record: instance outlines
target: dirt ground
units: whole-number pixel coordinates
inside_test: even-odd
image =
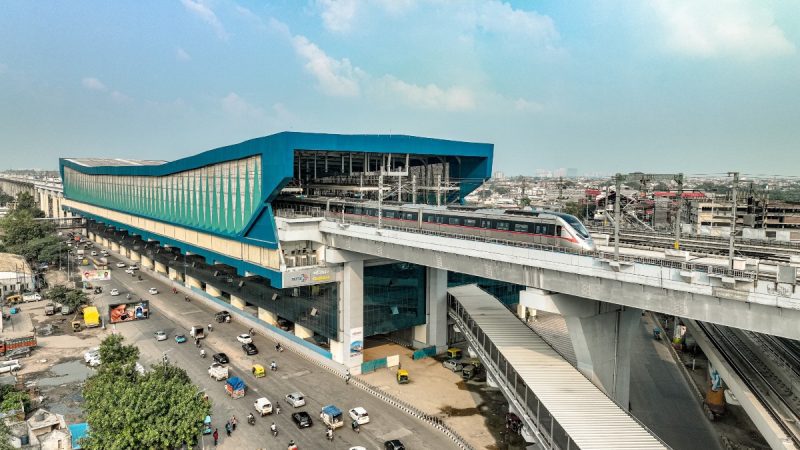
[[[412,351],[395,343],[368,340],[364,353],[364,361],[376,359],[392,355],[400,355],[400,366],[409,371],[410,383],[401,385],[396,382],[397,367],[384,368],[361,376],[366,381],[429,414],[439,416],[452,428],[476,448],[501,450],[524,448],[525,442],[517,435],[506,435],[505,422],[505,415],[508,410],[508,405],[500,390],[488,386],[485,381],[464,381],[459,372],[452,372],[442,366],[443,358],[426,358],[416,361],[412,359]]]

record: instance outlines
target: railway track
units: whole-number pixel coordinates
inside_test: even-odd
[[[699,326],[717,348],[743,382],[752,392],[770,415],[792,441],[796,448],[800,448],[800,423],[798,414],[800,399],[785,382],[783,377],[773,371],[769,364],[762,360],[762,356],[744,341],[748,337],[741,335],[742,331],[712,324],[698,322]],[[755,346],[763,345],[755,341]]]

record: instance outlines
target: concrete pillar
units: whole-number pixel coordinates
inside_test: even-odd
[[[109,240],[107,238],[103,237],[102,240],[102,246],[106,248],[110,248]]]
[[[100,235],[96,234],[95,235],[94,241],[98,244],[103,244],[103,239]]]
[[[244,310],[246,303],[244,300],[239,297],[232,295],[231,294],[230,301],[231,305],[236,308],[242,310]]]
[[[258,310],[258,318],[263,321],[273,326],[277,326],[277,314],[267,310],[259,307]]]
[[[176,281],[178,278],[178,273],[174,268],[170,267],[168,269],[168,278],[171,280]]]
[[[627,411],[629,404],[630,374],[630,347],[631,339],[641,320],[641,310],[603,302],[529,288],[520,293],[520,302],[526,306],[560,314],[564,317],[575,353],[579,370],[623,408]]]
[[[186,286],[191,288],[202,289],[202,285],[200,281],[197,279],[187,274],[186,276],[185,274],[185,284]]]
[[[158,273],[166,274],[167,273],[167,269],[166,265],[160,262],[156,261],[155,260],[154,268],[155,266],[155,271]]]
[[[414,327],[414,339],[416,344],[424,343],[424,346],[436,346],[437,353],[445,351],[447,347],[447,271],[442,269],[432,268],[426,268],[426,324]]]
[[[141,261],[141,258],[139,253],[133,250],[130,250],[130,254],[129,257],[132,261],[137,262]]]
[[[88,240],[93,241],[95,241],[95,237],[96,235],[92,232],[87,232]]]
[[[141,263],[142,267],[150,269],[154,269],[154,265],[153,261],[150,257],[143,255],[141,255]]]
[[[364,269],[363,260],[344,262],[343,266],[339,305],[339,322],[342,328],[337,332],[341,339],[331,340],[330,347],[333,359],[349,368],[353,375],[360,373],[360,366],[363,361],[364,332],[363,323],[363,291]]]
[[[210,284],[206,284],[205,291],[210,295],[214,297],[222,297],[222,293],[221,290],[215,287]]]
[[[110,247],[111,251],[115,252],[119,252],[119,244],[113,241],[110,241]]]
[[[119,245],[119,251],[120,255],[126,258],[128,257],[129,252],[127,248],[121,245]]]
[[[296,323],[295,322],[294,329],[294,335],[302,339],[311,338],[313,335],[313,331]]]

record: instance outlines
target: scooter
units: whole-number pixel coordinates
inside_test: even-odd
[[[277,426],[273,423],[270,428],[271,432],[273,436],[273,437],[277,437],[278,433]]]
[[[201,358],[205,358],[206,357],[206,353],[204,349],[201,349],[200,353],[201,357]]]
[[[249,414],[247,420],[250,425],[255,425],[255,418],[252,414]]]

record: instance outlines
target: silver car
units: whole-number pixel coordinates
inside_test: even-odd
[[[301,392],[293,392],[285,396],[286,401],[295,408],[303,406],[306,404],[304,396]]]
[[[448,369],[454,372],[458,372],[462,370],[463,368],[463,364],[461,361],[455,360],[447,360],[443,362],[443,366]]]

